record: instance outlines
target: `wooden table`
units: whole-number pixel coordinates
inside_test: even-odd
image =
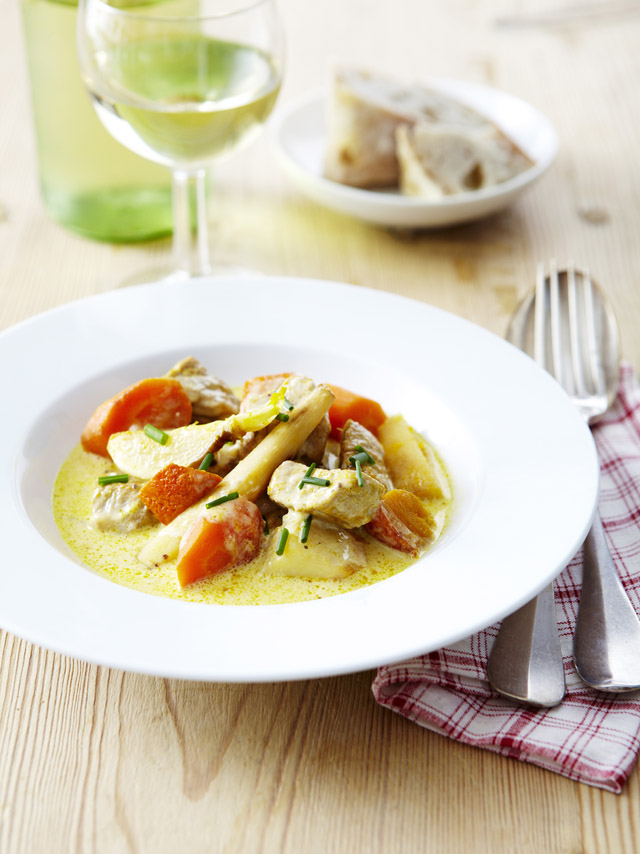
[[[65,658],[0,633],[0,849],[4,854],[64,852],[403,852],[634,852],[640,843],[640,778],[637,772],[619,797],[434,735],[375,705],[371,695],[372,672],[290,684],[235,685],[190,683],[127,674]],[[275,168],[264,139],[220,168],[211,211],[211,234],[220,258],[271,273],[334,279],[396,292],[434,304],[503,334],[510,310],[532,283],[536,261],[554,256],[588,264],[618,310],[625,357],[640,369],[640,222],[639,3],[583,1],[578,8],[549,0],[483,0],[444,4],[397,0],[394,4],[339,0],[313,4],[281,0],[288,36],[288,71],[281,102],[324,82],[332,58],[410,78],[430,74],[464,78],[505,88],[543,110],[557,127],[562,146],[554,167],[513,209],[482,222],[436,232],[392,233],[353,221],[307,202]],[[108,288],[125,276],[169,255],[168,241],[132,247],[101,245],[75,236],[49,220],[40,204],[18,4],[3,0],[0,15],[0,328],[38,312]]]

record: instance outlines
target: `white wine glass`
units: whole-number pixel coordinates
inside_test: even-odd
[[[83,80],[100,120],[115,139],[139,155],[170,168],[173,175],[173,277],[186,279],[211,273],[206,202],[207,168],[215,161],[252,140],[273,109],[282,79],[283,35],[274,0],[105,0],[81,0],[78,15],[78,53]],[[191,200],[195,198],[195,225],[192,229]]]

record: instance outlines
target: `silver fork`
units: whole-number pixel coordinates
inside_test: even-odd
[[[552,261],[548,278],[542,265],[538,267],[535,295],[526,299],[512,320],[508,338],[527,351],[562,384],[586,422],[591,425],[604,413],[615,397],[619,365],[617,326],[611,308],[593,284],[589,273],[577,271],[572,263],[563,274]],[[607,548],[598,512],[584,546],[583,582],[574,645],[576,669],[583,680],[595,688],[608,691],[633,690],[640,687],[640,623],[619,579]],[[488,678],[495,689],[510,697],[541,706],[557,705],[565,695],[564,675],[554,610],[553,586],[549,585],[537,598],[505,619],[494,644],[488,666]]]

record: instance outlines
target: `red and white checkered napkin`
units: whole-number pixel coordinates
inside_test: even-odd
[[[461,741],[558,772],[574,780],[620,793],[640,751],[640,691],[624,694],[605,694],[589,688],[579,679],[572,662],[571,649],[581,583],[582,557],[581,550],[556,580],[555,595],[567,687],[566,697],[558,707],[541,710],[505,699],[491,689],[485,677],[488,655],[499,628],[499,623],[456,644],[406,662],[380,667],[372,686],[376,701],[422,726]],[[636,609],[640,614],[640,388],[630,365],[623,364],[617,403],[593,431],[601,463],[600,510],[611,553],[624,585]]]

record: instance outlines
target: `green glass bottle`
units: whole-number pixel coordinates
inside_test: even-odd
[[[40,184],[44,205],[51,216],[66,227],[87,237],[112,242],[137,242],[169,234],[172,230],[171,181],[169,170],[136,155],[114,140],[102,125],[96,115],[80,77],[76,48],[77,0],[21,0],[35,126]]]

